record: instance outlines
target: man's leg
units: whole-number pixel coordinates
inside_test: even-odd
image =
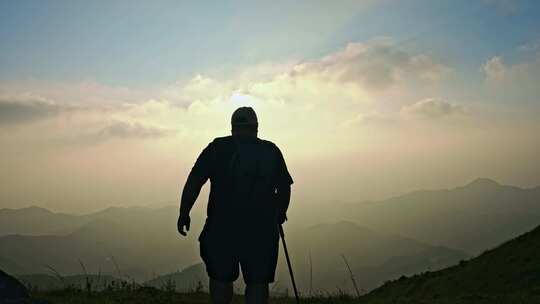
[[[246,285],[245,294],[246,304],[268,304],[269,290],[268,284],[264,283],[260,283],[262,284],[248,284]]]
[[[211,299],[213,304],[230,304],[232,300],[233,292],[233,282],[223,282],[217,281],[211,278],[209,286]]]

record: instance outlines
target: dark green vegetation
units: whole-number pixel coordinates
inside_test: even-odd
[[[84,291],[71,289],[45,292],[34,292],[33,299],[46,301],[48,303],[56,303],[60,304],[75,303],[87,304],[129,303],[138,304],[149,303],[184,303],[186,304],[191,303],[195,304],[200,303],[209,303],[209,296],[205,293],[179,293],[151,288],[135,288],[131,289],[128,288],[120,290],[108,290],[89,294]],[[239,303],[238,299],[235,299],[235,303]]]
[[[89,295],[81,291],[72,290],[54,291],[43,293],[35,293],[33,298],[37,300],[45,301],[52,304],[116,304],[122,303],[139,304],[206,304],[211,302],[208,293],[198,292],[192,292],[180,293],[150,288],[139,288],[133,290],[111,291],[105,291]],[[358,303],[358,301],[350,296],[342,294],[343,295],[321,296],[302,299],[302,304],[335,304]],[[296,304],[294,298],[284,297],[274,297],[270,299],[270,304]],[[245,303],[242,296],[236,294],[233,299],[232,304]]]
[[[120,285],[122,281],[109,275],[98,275],[92,274],[84,275],[58,276],[46,274],[35,274],[31,275],[21,275],[16,278],[28,288],[36,290],[60,290],[69,287],[76,287],[77,289],[84,288],[88,284],[90,284],[93,290],[103,290],[112,284]]]

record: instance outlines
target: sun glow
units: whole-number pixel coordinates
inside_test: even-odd
[[[233,92],[230,98],[230,103],[231,101],[232,106],[237,107],[244,106],[255,107],[256,105],[256,101],[254,97],[248,94],[244,94],[240,92],[236,91],[237,92]]]

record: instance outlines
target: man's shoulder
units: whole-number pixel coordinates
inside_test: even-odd
[[[204,149],[202,153],[205,154],[210,154],[222,149],[228,142],[232,142],[232,140],[230,140],[230,136],[226,136],[224,137],[218,137],[213,139]]]
[[[271,141],[262,139],[259,139],[261,144],[268,147],[277,148],[277,145]]]
[[[209,145],[209,146],[213,146],[225,144],[232,143],[232,136],[225,136],[221,137],[218,137],[214,138],[212,142]]]
[[[280,154],[281,152],[278,146],[274,143],[272,141],[260,139],[260,143],[267,149],[273,152]]]
[[[216,143],[232,141],[232,136],[228,135],[230,136],[217,137],[213,139],[212,143]]]
[[[214,147],[225,146],[234,144],[234,140],[233,136],[229,135],[231,136],[216,137],[209,145],[210,147]],[[276,144],[271,141],[259,138],[258,141],[260,145],[269,150],[275,151],[276,152],[280,152],[280,150]]]

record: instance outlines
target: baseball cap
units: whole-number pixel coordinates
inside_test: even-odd
[[[231,119],[231,123],[233,126],[237,126],[248,125],[258,126],[258,121],[257,116],[253,108],[249,107],[241,107],[237,109],[236,109],[232,115]]]

